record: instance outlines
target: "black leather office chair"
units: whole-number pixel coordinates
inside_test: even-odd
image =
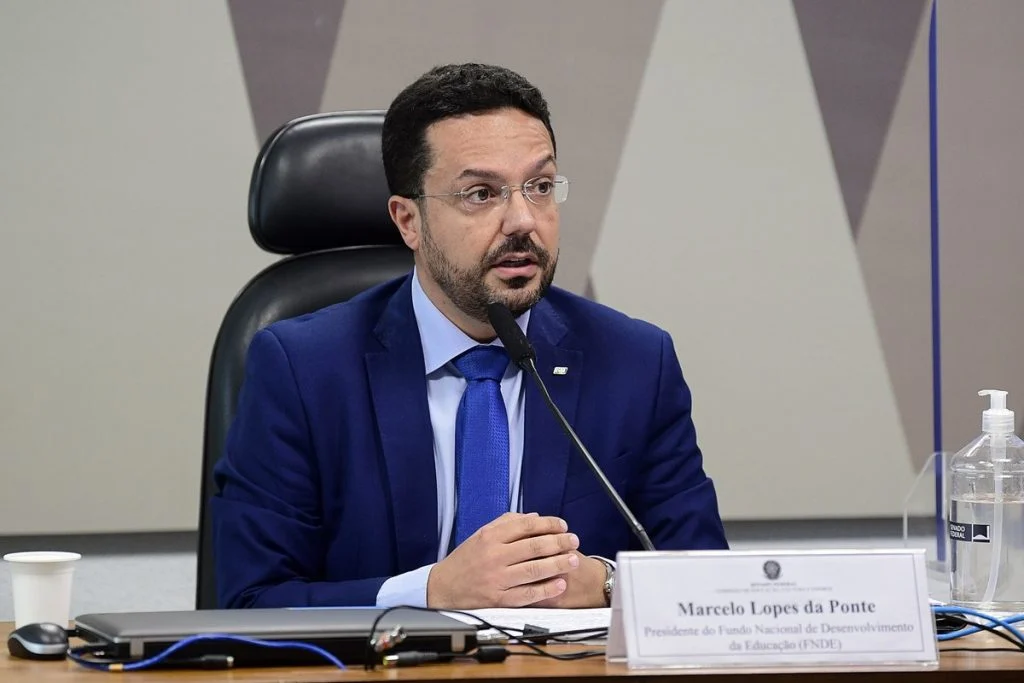
[[[250,185],[248,213],[250,233],[259,246],[269,252],[287,256],[253,277],[231,303],[215,339],[208,380],[203,452],[196,602],[197,609],[217,608],[211,523],[208,502],[215,492],[212,471],[221,454],[244,375],[244,361],[251,338],[260,329],[276,321],[299,315],[348,299],[366,289],[412,270],[412,252],[404,245],[386,210],[388,192],[381,157],[382,111],[318,114],[289,122],[269,137],[257,157]]]

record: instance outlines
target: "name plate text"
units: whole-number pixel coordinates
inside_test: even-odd
[[[924,550],[859,550],[855,551],[781,551],[768,554],[742,551],[620,552],[608,648],[608,659],[626,659],[630,667],[748,667],[876,665],[880,668],[937,666],[937,649],[934,622],[928,597]]]

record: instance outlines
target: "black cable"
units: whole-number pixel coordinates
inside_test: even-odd
[[[556,635],[550,639],[556,643],[569,644],[597,640],[606,639],[608,635],[608,629],[598,629],[589,631],[583,630],[578,630],[582,633],[574,637],[568,637],[574,635],[568,632],[564,635]]]
[[[557,637],[569,635],[573,635],[600,632],[606,632],[610,629],[607,627],[591,627],[589,628],[581,628],[559,631],[544,631],[535,633],[532,635],[545,635],[549,637]],[[507,626],[502,626],[503,630],[519,633],[524,633],[529,629]]]
[[[1010,634],[1000,630],[996,627],[986,623],[973,621],[957,615],[947,614],[946,616],[949,620],[960,624],[961,628],[971,627],[975,627],[993,634],[1007,641],[1016,647],[1019,651],[1024,651],[1024,642],[1022,642]]]
[[[1021,648],[987,648],[979,647],[975,648],[967,647],[957,647],[953,648],[941,648],[939,652],[992,652],[1015,653],[1020,654],[1024,652]]]
[[[439,653],[420,651],[405,651],[383,656],[383,663],[385,667],[401,667],[414,666],[425,663],[446,662],[456,659],[471,659],[481,663],[499,663],[504,661],[511,653],[505,648],[501,646],[488,645],[482,646],[471,654],[457,653]]]
[[[1024,620],[1024,614],[1015,614],[1004,619],[982,611],[963,606],[941,605],[932,605],[932,611],[936,619],[936,629],[948,628],[948,623],[939,621],[947,615],[960,616],[964,617],[969,616],[981,619],[983,623],[1002,628],[1006,632],[1013,635],[1017,642],[1024,643],[1024,634],[1012,624]],[[969,625],[952,632],[937,633],[937,638],[941,643],[964,637],[983,630],[976,622],[970,621]]]
[[[952,614],[945,614],[944,617],[949,621],[960,624],[960,628],[975,627],[991,633],[1005,640],[1014,645],[1016,649],[1011,651],[1024,652],[1024,643],[1013,636],[991,625],[970,620],[960,616]],[[950,649],[945,649],[942,651],[950,651]],[[966,649],[973,650],[971,647]]]
[[[517,640],[521,637],[511,633],[511,629],[495,625],[472,613],[460,610],[399,605],[387,608],[377,615],[370,629],[366,643],[366,656],[364,666],[365,670],[374,670],[379,660],[384,663],[384,652],[396,645],[400,644],[402,636],[394,631],[383,636],[383,642],[379,642],[376,634],[380,623],[384,616],[394,611],[403,609],[442,614],[457,614],[473,620],[485,628],[496,630],[512,640]],[[569,653],[551,653],[528,641],[519,641],[524,646],[533,651],[534,656],[542,656],[561,661],[572,661],[593,656],[603,655],[604,651],[585,651]],[[430,652],[431,661],[443,660],[444,655]],[[519,655],[528,653],[510,652],[509,655]],[[397,641],[391,644],[392,635]],[[414,665],[410,662],[402,665]]]
[[[550,656],[565,661],[572,661],[605,655],[605,651],[601,650],[586,650],[570,653],[564,653],[560,655],[553,655],[547,652],[509,652],[510,656]]]
[[[505,630],[524,633],[515,637],[515,641],[520,643],[525,641],[545,643],[549,641],[561,643],[570,643],[606,638],[608,633],[608,627],[583,628],[550,632],[544,631],[526,635],[524,629],[509,627],[501,627]]]

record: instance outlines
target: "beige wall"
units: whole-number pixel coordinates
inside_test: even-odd
[[[594,265],[595,282],[601,301],[664,325],[672,334],[695,397],[695,418],[711,472],[718,480],[723,514],[737,518],[843,516],[897,513],[913,477],[902,429],[813,90],[807,75],[795,14],[790,4],[720,0],[711,3],[670,3],[666,6],[638,101]],[[847,485],[857,479],[873,480],[867,488]]]
[[[1024,191],[1024,135],[1020,134],[1024,111],[1024,3],[1008,0],[984,0],[975,4],[941,2],[938,38],[943,47],[939,59],[938,97],[940,116],[940,192],[943,241],[941,255],[943,295],[942,314],[944,385],[944,429],[949,445],[963,444],[979,431],[979,410],[988,404],[976,395],[977,389],[1000,388],[1011,390],[1010,407],[1016,409],[1018,434],[1024,427],[1024,319],[1020,294],[1024,291]]]
[[[634,0],[619,2],[525,0],[514,7],[496,0],[217,0],[67,3],[56,0],[10,0],[0,8],[0,233],[0,302],[5,342],[0,359],[0,534],[195,528],[206,370],[216,328],[234,293],[271,258],[254,247],[245,224],[246,190],[257,143],[286,118],[319,110],[385,107],[398,88],[437,62],[479,60],[508,64],[539,84],[551,101],[563,169],[575,184],[565,211],[559,283],[670,329],[695,396],[695,417],[708,468],[720,487],[723,511],[731,519],[862,517],[897,515],[914,470],[932,449],[932,368],[927,81],[928,0]],[[943,387],[946,446],[955,446],[974,433],[981,405],[974,392],[991,384],[1011,391],[1012,405],[1024,414],[1024,380],[1014,340],[1022,338],[1013,296],[1024,284],[1017,262],[1023,151],[1016,125],[1022,94],[1024,3],[988,1],[939,4],[939,68]]]
[[[220,317],[238,288],[267,259],[254,246],[243,223],[248,177],[256,147],[226,6],[217,2],[25,2],[5,2],[0,10],[0,129],[0,237],[0,308],[4,340],[0,363],[0,533],[192,528],[196,525],[205,371]]]

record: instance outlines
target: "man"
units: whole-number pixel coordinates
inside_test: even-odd
[[[220,491],[213,504],[219,600],[226,607],[409,605],[452,608],[507,606],[590,607],[608,605],[616,551],[637,547],[629,529],[553,418],[537,389],[507,357],[487,319],[486,306],[495,301],[508,305],[537,352],[537,366],[557,403],[660,549],[727,548],[712,482],[705,476],[690,414],[690,395],[667,333],[552,286],[559,250],[559,205],[568,195],[568,181],[558,173],[555,140],[543,95],[519,75],[499,67],[468,64],[434,68],[400,93],[390,107],[383,128],[383,159],[390,190],[389,213],[415,258],[414,272],[338,305],[263,329],[251,342],[238,411],[215,475]]]

